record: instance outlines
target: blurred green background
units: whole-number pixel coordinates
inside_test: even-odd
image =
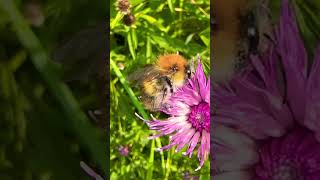
[[[195,152],[191,159],[182,155],[183,150],[177,154],[172,150],[166,151],[161,153],[153,150],[154,149],[168,144],[168,137],[163,137],[156,140],[148,140],[148,136],[152,134],[146,125],[133,114],[136,112],[150,120],[149,112],[145,110],[136,97],[139,95],[139,90],[134,88],[126,82],[126,78],[128,74],[148,63],[154,63],[158,56],[167,53],[174,53],[178,52],[189,60],[194,57],[199,53],[207,74],[209,72],[210,58],[210,0],[166,0],[162,1],[154,0],[150,1],[144,0],[129,0],[131,6],[130,13],[126,15],[118,9],[116,1],[111,1],[110,6],[110,107],[110,166],[111,179],[209,179],[209,161],[207,161],[204,167],[198,172],[193,171],[200,165]]]
[[[106,46],[108,2],[104,1],[78,0],[57,0],[53,1],[45,0],[20,1],[0,0],[0,77],[1,81],[0,90],[0,180],[23,179],[39,179],[43,180],[56,179],[89,179],[80,166],[80,161],[83,161],[98,173],[104,177],[108,171],[107,162],[108,158],[106,129],[107,125],[106,120],[107,115],[105,98],[107,94],[104,87],[107,83],[103,69],[107,67],[98,68],[107,59]]]

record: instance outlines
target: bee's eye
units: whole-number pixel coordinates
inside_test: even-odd
[[[178,70],[177,66],[174,66],[170,69],[174,72],[178,71]]]

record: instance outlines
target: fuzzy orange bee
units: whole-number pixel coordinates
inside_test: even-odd
[[[244,68],[248,63],[248,58],[250,54],[255,54],[265,50],[265,42],[269,35],[271,27],[270,24],[270,19],[268,9],[268,0],[216,0],[212,2],[212,8],[213,16],[211,19],[211,41],[212,47],[211,58],[213,59],[213,63],[212,71],[215,81],[224,81],[228,80],[237,72]]]
[[[141,90],[141,95],[139,98],[144,105],[146,109],[151,111],[155,111],[159,110],[170,96],[177,88],[182,87],[186,83],[187,79],[191,77],[192,73],[190,66],[185,58],[178,54],[168,54],[166,55],[160,56],[154,64],[146,64],[143,68],[136,71],[129,75],[128,80],[138,86]]]

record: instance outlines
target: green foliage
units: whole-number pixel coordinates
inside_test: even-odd
[[[315,50],[319,44],[320,40],[320,1],[314,1],[296,0],[292,0],[291,2],[292,6],[294,9],[297,21],[300,31],[300,32],[305,43],[306,50],[308,51],[311,60],[313,56],[315,51]],[[278,22],[278,18],[280,14],[280,11],[281,1],[275,0],[271,0],[270,2],[270,6],[273,19],[275,24]]]
[[[63,1],[55,1],[55,6],[49,2],[43,1],[41,6],[45,20],[44,24],[38,27],[28,25],[23,11],[29,1],[12,1],[0,0],[0,77],[1,81],[0,90],[0,111],[1,115],[0,124],[0,179],[88,179],[80,165],[80,160],[85,162],[105,176],[107,167],[106,141],[105,128],[86,115],[88,110],[93,110],[101,107],[100,99],[102,95],[98,94],[100,81],[98,77],[90,77],[90,83],[76,82],[65,82],[61,80],[65,69],[70,68],[68,64],[59,65],[52,61],[51,53],[60,45],[61,40],[79,31],[80,26],[86,27],[88,22],[95,24],[102,19],[99,13],[92,13],[92,16],[82,17],[81,21],[73,19],[71,15],[80,14],[83,9],[96,6],[96,12],[101,12],[101,5],[87,1],[76,2],[71,0]],[[66,8],[63,3],[78,5]]]
[[[191,159],[182,155],[183,150],[179,153],[174,153],[174,151],[156,152],[154,149],[168,144],[168,138],[164,137],[156,140],[148,140],[148,137],[151,133],[147,126],[133,114],[136,112],[147,119],[151,118],[137,99],[138,90],[129,86],[126,80],[127,75],[146,64],[154,62],[158,56],[167,53],[176,53],[177,51],[189,60],[194,57],[199,53],[205,68],[206,73],[208,74],[210,65],[209,56],[210,46],[209,42],[210,28],[210,4],[208,0],[194,1],[175,0],[161,1],[153,1],[131,0],[132,7],[131,12],[135,17],[135,22],[130,26],[125,25],[123,22],[124,15],[116,9],[116,2],[111,0],[110,43],[111,48],[110,57],[110,128],[111,134],[110,141],[111,179],[183,179],[183,173],[188,172],[196,176],[209,179],[209,160],[200,172],[193,172],[200,165],[195,153]],[[129,146],[130,152],[128,156],[121,156],[118,149],[120,145],[125,145]]]
[[[319,46],[320,40],[320,2],[318,1],[308,1],[296,0],[294,4],[294,6],[299,27],[305,43],[306,49],[309,53],[312,59],[312,57],[315,49]]]

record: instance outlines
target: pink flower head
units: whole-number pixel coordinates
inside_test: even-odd
[[[129,146],[127,145],[122,146],[124,145],[120,145],[118,149],[118,150],[120,154],[120,155],[124,156],[128,156],[130,152]]]
[[[299,179],[312,180],[319,179],[320,175],[320,158],[319,154],[320,150],[320,144],[316,140],[313,134],[309,130],[303,129],[295,129],[295,130],[283,137],[275,139],[261,147],[260,152],[260,161],[255,167],[257,178],[255,178],[259,180],[282,179],[293,179],[291,180]]]
[[[215,122],[211,147],[215,148],[213,159],[216,164],[210,167],[217,173],[213,174],[215,179],[220,179],[232,177],[241,180],[254,178],[258,180],[297,179],[319,179],[320,149],[320,47],[316,53],[312,67],[308,68],[307,57],[302,40],[300,36],[293,11],[288,0],[282,0],[282,6],[279,26],[274,31],[273,41],[266,52],[258,56],[251,56],[251,66],[237,76],[227,85],[213,84],[213,95],[215,111],[213,118]],[[310,73],[306,70],[310,68]]]
[[[154,118],[149,121],[145,121],[150,128],[150,129],[158,131],[159,133],[150,137],[152,139],[167,135],[170,135],[170,143],[158,150],[166,150],[176,146],[176,152],[180,151],[183,147],[187,146],[187,150],[182,154],[187,155],[191,158],[194,150],[200,141],[197,155],[200,162],[200,166],[196,170],[200,169],[208,158],[210,149],[210,80],[207,80],[201,64],[199,54],[198,57],[198,65],[194,76],[182,87],[177,90],[169,99],[164,107],[161,111],[171,116],[165,120],[158,120]]]
[[[239,131],[247,134],[256,139],[264,139],[270,137],[278,137],[284,134],[293,124],[294,120],[290,111],[288,104],[282,102],[284,101],[283,92],[278,88],[277,81],[277,77],[278,75],[276,69],[277,65],[274,60],[276,56],[275,51],[275,47],[269,49],[269,53],[261,57],[252,57],[252,67],[235,78],[227,85],[217,84],[213,84],[214,91],[212,92],[214,101],[215,112],[213,115],[215,123],[217,123],[236,128]]]

